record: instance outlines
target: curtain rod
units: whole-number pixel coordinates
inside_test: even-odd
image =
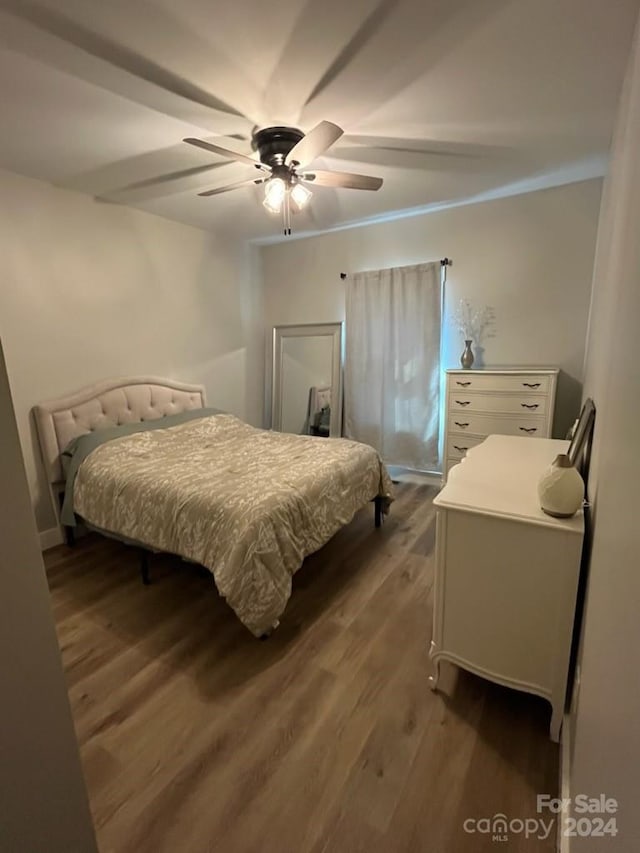
[[[452,266],[452,260],[446,257],[440,260],[440,262],[441,266],[444,267],[448,266]],[[345,272],[341,272],[340,277],[342,280],[346,279],[348,274]]]

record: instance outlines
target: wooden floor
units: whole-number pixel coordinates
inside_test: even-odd
[[[279,628],[267,642],[255,641],[218,596],[209,575],[168,555],[153,557],[151,587],[141,586],[135,551],[97,536],[82,540],[73,550],[61,545],[45,554],[58,633],[101,853],[333,853],[476,853],[484,850],[553,851],[555,832],[544,842],[512,833],[508,841],[496,844],[489,835],[465,833],[464,820],[503,813],[510,819],[536,817],[536,793],[557,794],[557,747],[548,740],[549,707],[543,700],[498,687],[443,663],[440,694],[428,688],[434,544],[433,487],[401,483],[391,514],[380,531],[373,528],[373,507],[365,509],[324,548],[308,559],[295,578],[293,595]]]

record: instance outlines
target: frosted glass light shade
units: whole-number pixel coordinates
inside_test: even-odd
[[[299,209],[301,209],[307,204],[313,194],[305,187],[300,183],[294,185],[291,191],[291,197]]]
[[[287,189],[284,181],[280,178],[270,178],[265,185],[265,196],[263,204],[268,210],[274,213],[280,213]]]
[[[582,478],[566,454],[559,454],[550,467],[544,473],[538,484],[538,495],[542,510],[549,515],[562,518],[573,516],[582,505],[584,497],[584,484]]]

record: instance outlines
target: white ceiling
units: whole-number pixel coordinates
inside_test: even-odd
[[[249,154],[252,128],[287,123],[307,131],[323,118],[341,125],[346,133],[317,166],[382,176],[385,185],[377,192],[315,188],[311,211],[294,217],[293,228],[298,234],[474,198],[496,196],[603,174],[620,90],[639,0],[318,0],[277,0],[272,4],[251,0],[0,0],[1,167],[197,226],[248,239],[278,236],[281,224],[261,207],[259,187],[250,187],[210,198],[198,198],[196,192],[251,177],[251,169],[182,143],[182,137],[240,136]]]

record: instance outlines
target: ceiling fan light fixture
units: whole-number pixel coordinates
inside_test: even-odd
[[[270,212],[277,213],[281,212],[283,203],[287,192],[287,186],[281,178],[275,177],[268,180],[265,185],[265,195],[263,204]]]
[[[198,193],[201,197],[216,195],[252,184],[264,184],[263,206],[272,214],[282,214],[283,234],[291,236],[291,214],[304,209],[308,204],[313,194],[304,184],[311,182],[316,186],[376,191],[382,186],[383,179],[359,174],[318,170],[311,172],[302,171],[326,152],[343,134],[342,129],[331,122],[321,121],[306,134],[294,127],[276,126],[254,129],[252,136],[252,148],[259,156],[259,160],[239,149],[236,141],[222,137],[224,145],[191,137],[185,138],[185,142],[229,159],[249,164],[262,172],[259,178],[249,178],[224,186]]]
[[[300,183],[295,183],[291,190],[291,198],[299,210],[303,209],[312,197],[313,193]]]

